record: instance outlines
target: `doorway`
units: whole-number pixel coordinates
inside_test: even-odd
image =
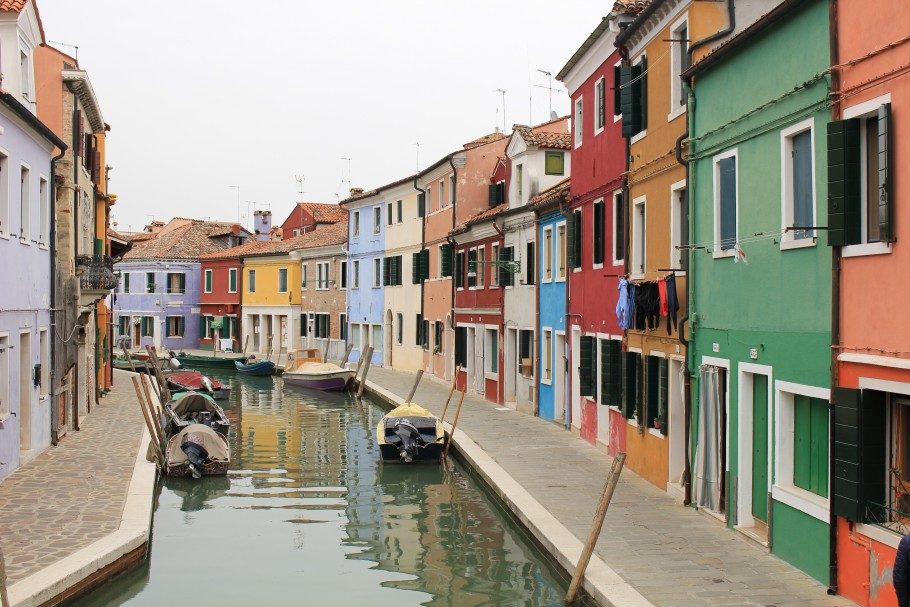
[[[20,451],[25,452],[31,450],[31,397],[32,393],[31,378],[32,374],[30,369],[31,357],[31,334],[27,332],[20,333],[19,348],[19,408],[18,419],[20,431]]]
[[[682,360],[670,359],[668,371],[668,428],[669,450],[668,475],[668,490],[681,500],[684,496],[683,474],[685,469],[686,449],[685,444],[686,440],[685,431],[686,422],[685,415],[685,369]]]
[[[557,332],[555,336],[554,359],[554,372],[553,376],[554,384],[554,421],[560,422],[564,424],[566,420],[565,401],[566,391],[566,354],[565,347],[566,341],[564,332]]]
[[[393,316],[391,310],[387,310],[386,317],[384,343],[384,366],[388,367],[392,367],[392,359],[393,337],[394,333],[393,328]]]
[[[517,365],[516,357],[517,345],[517,330],[513,328],[506,329],[505,344],[505,359],[504,363],[505,367],[504,371],[505,383],[505,403],[516,403]]]
[[[476,393],[476,347],[475,336],[476,330],[474,326],[467,327],[467,359],[466,382],[466,389],[469,388]]]
[[[771,366],[740,362],[739,371],[738,406],[743,423],[739,423],[739,463],[737,496],[737,528],[759,542],[767,544],[770,518],[769,505],[771,453],[769,442],[770,436],[770,408]]]

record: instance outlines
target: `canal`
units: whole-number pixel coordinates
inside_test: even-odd
[[[80,606],[209,605],[228,606],[336,605],[387,606],[561,605],[567,582],[468,472],[452,461],[448,467],[381,465],[373,433],[383,411],[379,406],[344,395],[314,392],[285,385],[280,379],[218,376],[233,385],[231,400],[222,403],[231,421],[231,469],[227,478],[165,479],[155,506],[150,560],[75,603]]]

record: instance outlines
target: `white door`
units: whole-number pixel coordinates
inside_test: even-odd
[[[565,361],[565,334],[556,334],[555,338],[553,378],[554,384],[554,420],[565,423],[565,392],[566,380],[565,372],[566,368]]]

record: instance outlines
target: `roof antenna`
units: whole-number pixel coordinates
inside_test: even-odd
[[[340,160],[347,162],[347,179],[344,178],[344,172],[342,171],[341,185],[347,184],[347,188],[343,191],[349,192],[351,187],[351,159],[348,157],[341,157]]]
[[[421,143],[417,142],[414,144],[416,148],[416,172],[419,172],[420,170],[419,154],[420,150],[420,144]]]
[[[305,181],[305,175],[299,174],[294,177],[295,181],[297,181],[299,188],[298,193],[302,202],[303,198]]]
[[[75,49],[74,58],[78,64],[78,51],[79,47],[76,45],[66,43],[58,41],[48,41],[49,43],[65,47]]]
[[[505,98],[506,90],[500,88],[495,90],[492,92],[497,92],[501,93],[502,99],[502,104],[503,126],[503,133],[507,132],[506,131],[506,115]]]

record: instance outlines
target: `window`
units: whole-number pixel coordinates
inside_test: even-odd
[[[28,240],[30,235],[30,180],[29,176],[30,172],[27,167],[22,166],[20,173],[20,240]]]
[[[439,182],[438,203],[438,208],[442,208],[446,205],[445,186],[445,180],[441,179]]]
[[[352,230],[353,232],[352,237],[355,238],[359,237],[360,233],[360,211],[354,211],[352,217]]]
[[[9,236],[11,232],[9,224],[10,222],[8,171],[8,156],[0,152],[0,235]]]
[[[315,313],[314,336],[319,339],[328,339],[330,336],[330,314]]]
[[[429,204],[430,208],[430,211],[432,211],[433,196],[432,195],[432,187],[431,185],[427,185],[426,189],[425,204]]]
[[[403,313],[396,313],[397,329],[397,342],[399,345],[403,344],[403,328],[404,323],[403,318]]]
[[[622,383],[621,378],[622,344],[621,340],[604,339],[600,341],[600,382],[599,403],[603,405],[622,407]]]
[[[400,286],[402,283],[402,255],[384,258],[383,263],[383,286]]]
[[[237,282],[238,270],[235,268],[230,268],[228,271],[228,279],[229,277],[228,286],[228,293],[237,293]]]
[[[543,338],[541,348],[541,362],[542,366],[541,373],[543,382],[548,383],[552,382],[552,331],[549,329],[543,329]]]
[[[631,274],[644,275],[646,266],[646,256],[647,246],[646,239],[647,235],[646,226],[646,199],[642,197],[633,200],[632,233],[632,238],[631,247],[632,251],[631,268]]]
[[[619,265],[625,260],[625,213],[624,196],[622,191],[615,191],[613,197],[613,259],[614,265]]]
[[[300,229],[294,229],[292,232],[293,236],[295,237],[300,236]]]
[[[329,262],[320,262],[316,264],[317,266],[317,290],[328,290],[330,281],[329,272],[330,265]]]
[[[477,249],[469,249],[468,254],[467,282],[469,288],[477,287]]]
[[[523,377],[530,378],[534,376],[533,353],[533,344],[534,330],[519,330],[519,347],[518,370]]]
[[[671,186],[670,198],[671,208],[671,246],[670,251],[671,267],[683,271],[687,270],[688,251],[687,247],[689,243],[688,232],[688,202],[687,191],[684,180]]]
[[[647,130],[647,58],[643,55],[635,65],[620,67],[620,112],[622,116],[622,135],[626,138],[632,138]]]
[[[584,397],[595,397],[597,385],[597,361],[596,338],[592,336],[582,335],[579,341],[579,353],[580,353],[578,365],[579,379],[579,394]]]
[[[122,276],[123,293],[130,293],[130,273],[123,273]]]
[[[343,259],[340,263],[340,269],[339,273],[340,279],[340,289],[347,289],[347,261]]]
[[[351,275],[352,282],[352,288],[356,289],[359,288],[359,270],[360,260],[352,260],[352,277]]]
[[[39,215],[39,244],[49,244],[49,231],[50,227],[49,216],[49,197],[48,182],[46,178],[41,177],[39,184],[39,202],[40,206]]]
[[[564,280],[566,276],[567,264],[566,223],[562,223],[557,226],[557,240],[556,244],[557,250],[557,280]]]
[[[204,293],[212,293],[213,274],[213,270],[207,268],[204,272]]]
[[[524,190],[523,185],[524,181],[523,176],[523,164],[518,164],[516,168],[516,172],[517,198],[518,198],[517,202],[520,203],[523,199],[523,194]]]
[[[595,100],[596,104],[595,113],[595,135],[604,129],[606,120],[605,93],[605,80],[602,76],[595,84]]]
[[[527,285],[536,285],[536,243],[532,240],[526,242],[526,249],[525,262],[526,266],[525,271],[525,281]]]
[[[9,338],[5,335],[0,335],[0,421],[5,421],[11,416],[10,379],[9,368],[10,364],[9,347]]]
[[[456,191],[456,178],[455,174],[449,175],[449,203],[454,205],[455,201]]]
[[[117,336],[125,335],[129,335],[129,328],[130,316],[117,316],[117,325],[118,329]]]
[[[248,270],[248,293],[255,293],[256,289],[256,275],[255,270]]]
[[[793,442],[793,485],[823,497],[828,497],[828,429],[829,407],[827,400],[797,394],[793,396],[794,411]]]
[[[574,147],[579,147],[582,145],[583,125],[583,98],[579,97],[575,102],[575,107],[573,116],[574,136]]]
[[[802,228],[815,226],[815,203],[813,157],[814,148],[812,122],[811,118],[781,132],[781,148],[782,194],[784,230],[797,227]],[[801,229],[797,230],[792,229],[784,232],[780,247],[784,249],[805,244],[814,244],[814,230]]]
[[[641,422],[649,428],[659,428],[663,431],[665,426],[668,396],[668,362],[665,357],[647,356],[645,360],[645,392],[643,402],[643,418]]]
[[[184,335],[185,324],[184,326],[184,316],[168,316],[166,321],[167,333],[167,337],[172,338],[182,338]]]
[[[737,150],[732,150],[715,157],[714,162],[714,253],[715,257],[732,255],[737,242],[738,225],[737,220],[737,200],[738,196],[737,169]]]
[[[455,273],[454,271],[455,287],[461,290],[464,286],[465,262],[465,253],[462,251],[458,251],[455,256]]]
[[[498,330],[487,328],[484,332],[484,369],[487,374],[498,374]]]
[[[31,103],[31,78],[29,56],[26,51],[20,49],[20,75],[21,93],[26,102]]]
[[[306,289],[308,284],[308,264],[303,262],[301,270],[301,283],[302,289]]]
[[[49,350],[48,329],[41,329],[39,332],[40,370],[39,396],[43,399],[47,398],[49,391],[50,355]]]
[[[415,345],[420,346],[423,344],[423,318],[422,314],[417,313],[415,319],[416,319],[415,326]]]
[[[545,173],[548,175],[565,175],[565,156],[563,152],[555,151],[545,151]]]
[[[379,234],[381,229],[381,207],[376,206],[373,210],[374,211],[373,224],[373,234]]]
[[[641,354],[636,352],[623,352],[621,371],[623,385],[622,390],[622,406],[624,415],[628,419],[635,417],[641,418],[643,403],[643,391],[641,387],[643,378],[643,364]]]
[[[593,209],[592,259],[594,267],[601,267],[604,260],[604,236],[605,224],[604,201],[601,199],[594,202]]]
[[[340,340],[347,342],[348,336],[347,317],[345,313],[341,313],[339,316],[339,320]]]
[[[371,344],[375,349],[382,350],[382,326],[378,324],[371,326]]]
[[[400,223],[399,224],[403,222],[403,201],[401,200],[397,200],[396,204],[397,210],[397,223]]]
[[[688,34],[687,23],[685,20],[673,28],[671,36],[671,67],[670,71],[671,87],[671,102],[670,113],[672,117],[680,114],[686,105],[687,99],[686,92],[682,84],[681,75],[689,68],[688,43]]]
[[[444,353],[443,332],[443,323],[440,321],[435,321],[434,326],[434,353],[439,354]]]
[[[360,350],[361,346],[361,325],[357,323],[351,323],[350,329],[353,348],[354,349]]]
[[[155,285],[155,276],[153,272],[146,272],[146,293],[155,293],[156,286]]]
[[[455,331],[455,351],[454,356],[456,367],[467,368],[467,327],[456,326]]]
[[[494,184],[490,184],[488,187],[488,206],[492,208],[504,203],[505,201],[505,181],[499,181]]]
[[[543,246],[542,259],[543,281],[551,281],[553,277],[553,253],[552,228],[548,227],[543,230]]]
[[[486,250],[485,246],[482,246],[477,249],[476,263],[477,285],[480,289],[485,287]]]
[[[499,277],[501,273],[499,265],[495,265],[492,269],[490,277],[490,288],[498,287],[500,283]],[[496,261],[503,261],[503,260],[500,254],[500,247],[497,243],[496,244],[491,245],[491,260]]]
[[[167,273],[167,293],[172,294],[184,294],[185,292],[186,280],[185,273]]]
[[[382,286],[382,277],[381,258],[374,258],[373,263],[373,287],[376,288]]]
[[[571,214],[567,223],[568,260],[570,267],[574,269],[581,268],[583,255],[583,239],[582,234],[583,218],[581,209],[576,209]]]
[[[286,293],[288,290],[288,272],[287,268],[280,268],[278,271],[278,293]]]
[[[391,226],[393,223],[393,204],[394,203],[391,202],[387,203],[387,225]]]
[[[514,256],[514,246],[502,247],[499,257],[503,264],[493,268],[491,275],[491,283],[494,277],[496,277],[500,286],[507,287],[514,286],[514,275],[512,271]]]

